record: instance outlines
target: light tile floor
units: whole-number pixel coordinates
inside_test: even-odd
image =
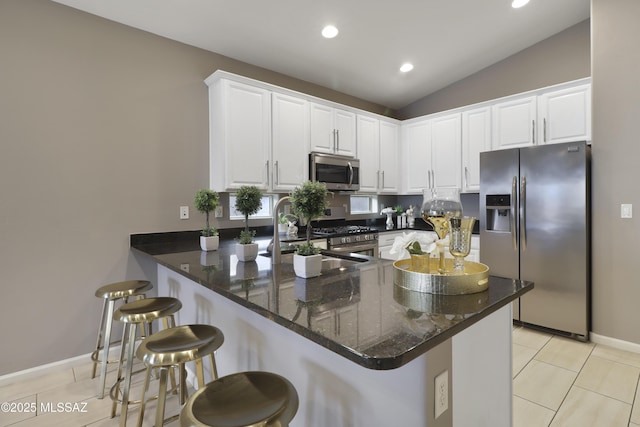
[[[640,374],[640,355],[590,343],[584,343],[522,327],[513,327],[513,395],[514,427],[640,427],[640,396],[636,398]],[[101,400],[96,398],[97,379],[91,379],[91,362],[81,366],[50,374],[31,380],[0,387],[0,402],[9,402],[13,409],[36,408],[37,412],[0,412],[0,426],[27,427],[77,427],[109,427],[118,425],[119,417],[110,419],[111,401],[108,396]],[[177,397],[172,395],[167,402],[167,418],[180,412]],[[144,426],[152,426],[155,414],[155,401],[147,406]],[[138,405],[133,405],[129,412],[129,425],[135,425],[138,414]],[[137,375],[133,392],[138,394],[143,375]],[[111,365],[106,383],[111,383],[115,375],[115,366]],[[60,411],[53,411],[59,403],[68,405]],[[175,421],[165,425],[178,427]]]
[[[636,398],[640,374],[640,354],[632,353],[593,343],[585,343],[522,327],[513,327],[513,397],[514,427],[640,427],[640,396]]]

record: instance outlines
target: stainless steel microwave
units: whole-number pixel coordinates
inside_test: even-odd
[[[309,162],[310,180],[313,181],[325,183],[329,191],[356,191],[360,189],[359,178],[359,174],[360,164],[359,160],[349,157],[314,152],[309,154]]]

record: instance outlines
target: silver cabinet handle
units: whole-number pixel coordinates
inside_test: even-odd
[[[382,189],[384,189],[385,182],[384,175],[384,169],[382,172]]]
[[[336,131],[334,128],[332,131],[332,136],[333,142],[332,140],[333,145],[331,149],[334,153],[336,150]]]
[[[526,176],[523,176],[521,181],[520,198],[520,225],[521,243],[522,251],[526,250],[527,241],[526,218]]]
[[[546,118],[544,118],[543,121],[543,140],[546,144],[547,140],[547,127]]]
[[[535,130],[535,120],[532,120],[532,144],[534,144],[536,143]]]
[[[336,129],[336,152],[339,152],[340,148],[339,143],[339,129]]]
[[[517,249],[516,220],[516,208],[517,186],[517,176],[512,177],[511,201],[510,205],[511,215],[511,226],[512,246],[514,250],[518,250]]]
[[[266,170],[266,174],[267,186],[268,187],[270,182],[269,171],[269,162],[268,159],[265,163]]]
[[[377,175],[376,188],[380,189],[380,170],[378,170],[377,173]]]
[[[273,181],[274,181],[274,185],[279,185],[279,170],[278,161],[275,161],[274,166],[274,171],[275,177]]]
[[[465,166],[464,177],[464,188],[467,189],[468,189],[468,168],[469,167]]]

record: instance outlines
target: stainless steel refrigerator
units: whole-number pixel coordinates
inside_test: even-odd
[[[590,147],[584,141],[486,152],[480,154],[480,261],[489,266],[491,275],[534,281],[534,289],[514,303],[514,320],[524,323],[552,329],[582,340],[587,340],[590,323],[590,256]]]

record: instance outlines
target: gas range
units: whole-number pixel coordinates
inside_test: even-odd
[[[378,230],[374,228],[366,226],[350,225],[341,226],[318,228],[311,229],[314,235],[327,237],[327,245],[329,250],[341,252],[364,253],[371,256],[377,256],[377,252]]]

